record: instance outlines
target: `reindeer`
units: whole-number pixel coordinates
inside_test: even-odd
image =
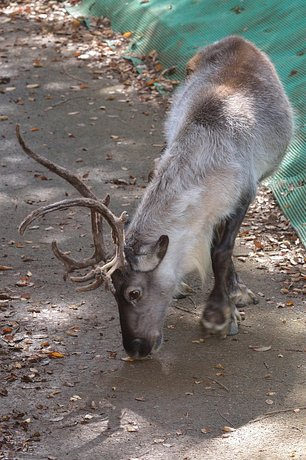
[[[94,289],[104,283],[114,295],[118,305],[124,348],[130,357],[143,359],[162,345],[162,331],[167,309],[173,298],[180,290],[181,283],[189,272],[198,271],[203,282],[211,265],[214,276],[214,286],[206,302],[201,320],[206,333],[224,335],[237,333],[240,315],[236,307],[257,302],[254,294],[240,281],[234,266],[232,256],[235,239],[248,208],[255,196],[258,184],[274,172],[284,156],[293,132],[292,110],[276,72],[268,57],[251,43],[238,36],[230,36],[201,50],[188,62],[186,79],[175,93],[166,124],[166,147],[157,164],[151,181],[133,218],[127,223],[127,213],[117,217],[108,209],[109,195],[101,202],[78,177],[31,151],[25,144],[17,126],[17,136],[24,151],[37,161],[68,181],[82,194],[82,198],[69,199],[37,209],[22,222],[20,229],[21,234],[33,220],[49,212],[74,206],[88,207],[91,211],[95,254],[87,260],[77,261],[64,254],[53,241],[52,246],[54,253],[65,265],[68,271],[93,266],[87,275],[70,278],[77,282],[89,280],[94,281],[80,290]],[[116,250],[114,258],[107,260],[102,233],[102,218],[110,224]]]

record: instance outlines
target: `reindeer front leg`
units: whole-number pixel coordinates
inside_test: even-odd
[[[238,333],[238,324],[241,318],[237,306],[241,306],[250,303],[256,303],[256,299],[253,293],[241,283],[236,273],[232,259],[232,255],[236,237],[243,219],[250,203],[251,199],[246,199],[237,209],[235,213],[216,228],[211,253],[213,271],[215,279],[214,286],[210,294],[204,309],[201,321],[207,333],[218,334],[222,336],[230,335],[234,335]]]

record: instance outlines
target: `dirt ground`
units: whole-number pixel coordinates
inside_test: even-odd
[[[159,353],[142,362],[125,362],[116,303],[111,295],[101,289],[87,293],[76,293],[73,283],[63,281],[63,269],[51,252],[50,243],[56,238],[62,247],[80,257],[92,251],[88,214],[80,211],[65,211],[35,222],[23,238],[16,231],[24,216],[40,205],[77,194],[71,187],[25,156],[16,140],[15,124],[19,122],[26,142],[34,150],[79,173],[100,197],[110,192],[112,209],[132,213],[147,183],[147,175],[163,144],[164,105],[154,101],[142,102],[108,71],[95,73],[66,48],[64,61],[60,34],[43,34],[41,24],[21,17],[12,17],[0,14],[1,85],[0,204],[1,208],[0,285],[0,459],[99,460],[201,460],[265,460],[306,459],[306,343],[305,339],[306,307],[304,299],[306,273],[304,251],[266,192],[262,192],[240,235],[235,261],[242,278],[258,296],[260,304],[244,308],[245,318],[237,336],[223,340],[213,338],[204,340],[199,323],[201,308],[209,287],[203,294],[198,278],[189,279],[195,293],[189,298],[172,303],[165,326],[165,342]],[[257,220],[256,208],[266,204],[278,219],[271,228]],[[269,232],[270,244],[283,243],[277,251],[266,253],[259,237],[252,237],[253,230],[262,236]],[[275,263],[284,253],[291,264]]]

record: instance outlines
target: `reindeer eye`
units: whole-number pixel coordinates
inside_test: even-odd
[[[131,288],[127,290],[127,297],[129,301],[134,301],[139,299],[141,295],[141,290],[139,289]]]

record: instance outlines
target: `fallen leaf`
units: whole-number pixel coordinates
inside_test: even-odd
[[[48,353],[49,358],[53,359],[57,359],[64,358],[65,355],[63,353],[55,351]]]
[[[40,131],[40,128],[36,127],[32,127],[30,130],[31,132],[35,132]]]
[[[55,390],[53,391],[50,393],[49,393],[47,397],[49,398],[53,398],[57,395],[61,393],[61,391],[59,390]]]
[[[126,38],[130,38],[133,34],[134,33],[130,31],[126,31],[128,32],[123,33],[123,37]]]
[[[163,70],[163,66],[159,63],[158,62],[155,66],[155,70],[158,72],[162,71]]]
[[[138,432],[139,430],[138,426],[136,425],[127,425],[126,430],[129,432]]]
[[[78,395],[72,395],[74,396],[70,397],[70,401],[75,401],[83,399]]]
[[[9,119],[9,117],[5,115],[0,115],[0,121],[5,121]]]
[[[32,67],[39,68],[43,67],[43,65],[40,59],[38,58],[34,60],[32,64],[34,66]]]
[[[40,85],[38,84],[30,84],[26,85],[26,88],[29,89],[35,89],[40,87]]]
[[[264,248],[264,246],[262,242],[258,240],[254,240],[254,244],[255,248],[259,250]]]
[[[66,334],[73,337],[77,337],[79,333],[80,329],[80,327],[78,326],[73,326],[71,327],[65,331]]]
[[[202,338],[201,338],[197,340],[192,340],[192,343],[195,344],[200,344],[205,343],[205,340]]]
[[[15,284],[19,287],[30,287],[34,286],[34,283],[31,282],[28,276],[22,276]]]
[[[48,177],[44,175],[38,174],[34,174],[34,176],[36,179],[43,180],[43,181],[48,180]]]
[[[135,360],[135,359],[129,356],[125,356],[127,357],[122,357],[121,360],[127,362],[134,362]]]
[[[224,426],[222,429],[223,432],[227,433],[236,431],[235,428],[228,426]]]
[[[212,431],[211,430],[209,427],[203,427],[200,431],[204,434],[206,434]]]
[[[13,267],[10,266],[0,265],[0,271],[13,270]]]
[[[64,418],[64,416],[60,416],[52,419],[49,419],[50,422],[58,422],[63,420]]]
[[[80,20],[76,18],[75,17],[72,21],[72,25],[74,29],[78,29],[81,25],[82,24]]]
[[[223,365],[219,363],[219,364],[214,365],[213,367],[216,369],[223,369],[224,371],[224,366]]]
[[[255,346],[249,345],[249,348],[257,352],[265,352],[271,350],[272,346]]]
[[[146,86],[147,86],[150,87],[148,86],[153,86],[156,81],[156,79],[153,79],[149,80],[146,82]]]
[[[0,396],[7,396],[8,394],[8,390],[5,388],[0,388]]]

